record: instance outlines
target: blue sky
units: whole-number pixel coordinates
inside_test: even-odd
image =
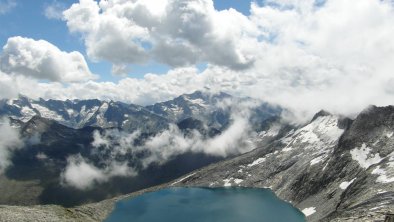
[[[85,55],[89,67],[93,73],[100,75],[99,81],[116,81],[122,78],[111,75],[111,64],[105,61],[95,62],[89,60],[86,55],[85,47],[81,38],[76,34],[70,34],[64,21],[47,18],[44,13],[46,6],[53,4],[55,0],[36,0],[32,1],[20,0],[16,0],[17,5],[6,13],[0,15],[0,42],[1,46],[5,45],[9,37],[18,36],[32,38],[36,40],[41,39],[45,40],[53,44],[63,51],[78,51]],[[132,65],[130,75],[131,77],[142,78],[145,73],[158,73],[156,74],[166,73],[171,67],[153,62],[143,65]],[[242,13],[248,16],[250,7],[251,0],[214,0],[215,8],[219,10],[233,8]],[[71,6],[77,0],[57,0],[57,2],[67,7]],[[198,67],[203,68],[205,64],[199,64]],[[0,0],[0,3],[8,1],[6,0]]]

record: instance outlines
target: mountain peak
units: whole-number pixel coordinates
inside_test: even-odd
[[[22,132],[29,134],[46,131],[52,125],[56,123],[56,121],[44,118],[38,115],[34,115],[30,120],[25,123],[22,129]]]
[[[333,115],[327,111],[323,110],[320,110],[319,112],[315,114],[310,122],[312,122],[318,118],[319,117],[328,116]]]
[[[214,98],[218,98],[222,99],[223,98],[232,97],[231,95],[221,91],[217,92],[209,91],[204,91],[198,90],[194,92],[189,94],[184,94],[181,96],[186,96],[190,98],[195,99],[199,98],[209,100],[207,99]]]

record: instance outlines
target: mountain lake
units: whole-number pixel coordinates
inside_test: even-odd
[[[180,222],[291,222],[305,222],[306,220],[302,212],[288,203],[280,199],[269,189],[247,188],[169,188],[145,194],[133,198],[121,200],[117,202],[114,209],[105,222],[171,222],[179,221]]]

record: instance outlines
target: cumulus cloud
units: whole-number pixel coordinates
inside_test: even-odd
[[[12,10],[13,8],[17,6],[17,4],[16,0],[0,0],[0,15],[5,14]]]
[[[258,25],[264,28],[267,36],[272,36],[271,42],[262,46],[265,56],[258,60],[255,71],[261,73],[264,80],[257,83],[253,89],[260,89],[263,98],[286,106],[297,112],[299,116],[310,116],[312,112],[322,108],[345,114],[355,114],[370,104],[386,105],[392,104],[393,94],[386,89],[392,78],[392,65],[388,65],[394,56],[393,50],[394,42],[390,38],[390,33],[394,33],[393,25],[394,21],[393,4],[388,1],[364,0],[355,2],[349,1],[329,0],[317,6],[315,1],[282,1],[292,7],[260,6],[252,4],[251,18]]]
[[[80,2],[73,5],[63,13],[68,26],[71,32],[81,33],[85,43],[89,57],[93,59],[110,61],[117,67],[129,64],[141,64],[153,59],[175,67],[192,65],[204,61],[234,69],[242,69],[250,67],[254,61],[254,48],[249,45],[256,42],[254,36],[256,31],[248,18],[235,10],[216,11],[211,0],[170,0],[148,1],[144,0],[130,1],[111,0],[98,2],[91,0],[80,0]]]
[[[12,164],[10,159],[13,151],[22,147],[23,145],[23,140],[20,138],[19,131],[11,126],[8,119],[1,119],[0,122],[0,174],[2,174],[6,168],[10,166]]]
[[[0,69],[7,74],[22,75],[33,78],[47,80],[62,82],[72,82],[85,81],[96,78],[90,71],[84,58],[83,55],[76,51],[68,53],[60,50],[55,46],[44,40],[34,40],[29,38],[17,37],[11,37],[7,42],[0,57]]]

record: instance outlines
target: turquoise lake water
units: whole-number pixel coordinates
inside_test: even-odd
[[[105,221],[108,222],[215,222],[306,222],[304,215],[290,204],[280,200],[270,189],[240,188],[170,188],[150,193],[146,193],[142,195],[131,199],[127,199],[117,202],[114,210]]]

